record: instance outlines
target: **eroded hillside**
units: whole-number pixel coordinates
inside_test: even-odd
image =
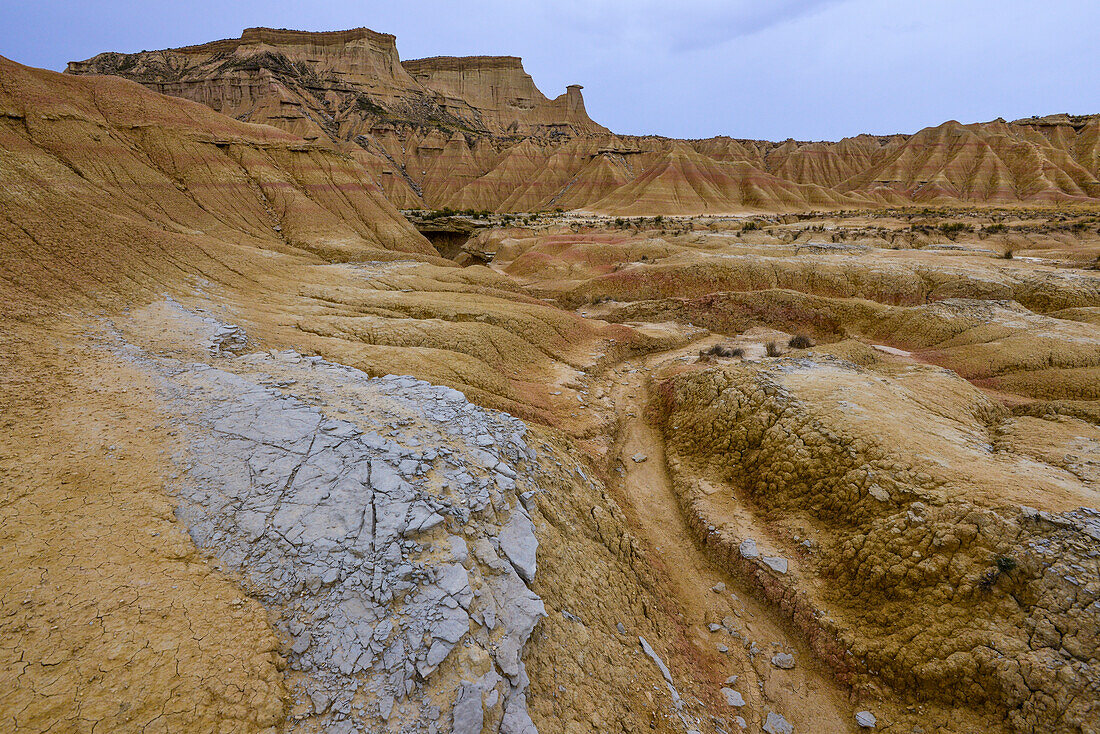
[[[859,135],[836,142],[760,141],[720,137],[702,140],[616,135],[587,117],[579,84],[552,100],[542,94],[516,57],[438,57],[400,62],[394,36],[364,29],[321,33],[251,28],[240,37],[196,46],[131,54],[107,53],[68,65],[68,74],[119,74],[157,91],[197,101],[238,119],[269,124],[355,155],[396,207],[521,212],[581,209],[615,215],[688,215],[766,211],[815,211],[908,204],[1095,204],[1100,198],[1100,115],[1062,115],[964,125],[952,120],[910,135]]]
[[[116,70],[175,75],[179,96],[214,95],[259,126],[115,77],[59,75],[0,60],[0,334],[0,528],[0,720],[11,731],[584,732],[1094,732],[1100,725],[1100,389],[1100,218],[1091,192],[1063,177],[1008,199],[1066,205],[1040,208],[866,208],[915,198],[898,192],[938,177],[902,151],[918,137],[820,145],[612,138],[583,127],[577,89],[547,102],[508,60],[398,62],[391,35],[301,34],[258,30],[237,41],[113,60]],[[414,196],[466,196],[474,209],[551,208],[542,197],[612,212],[451,218],[448,245],[438,249],[400,214],[367,145],[352,141],[405,104],[454,129],[406,187]],[[1005,124],[999,134],[1058,149],[1095,180],[1095,119]],[[357,69],[341,95],[388,74],[357,118],[308,127],[302,121],[348,100],[322,92],[346,63]],[[818,215],[674,216],[719,201],[797,210],[813,199]],[[536,101],[523,116],[470,80],[474,66]],[[390,143],[425,128],[388,119]],[[290,82],[313,71],[320,81],[304,99]],[[873,169],[876,183],[844,184]]]

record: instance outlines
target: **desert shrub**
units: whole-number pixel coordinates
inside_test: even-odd
[[[959,222],[945,222],[940,225],[938,229],[945,237],[953,238],[959,234],[971,231],[971,226],[967,224]]]
[[[999,234],[1003,233],[1007,231],[1006,225],[999,223],[989,225],[984,228],[984,233],[990,235]]]
[[[1001,257],[1004,259],[1013,259],[1014,255],[1014,250],[1011,248],[1006,248],[1002,253]]]
[[[796,335],[789,340],[788,346],[795,349],[807,349],[815,346],[815,343],[809,336],[799,334],[801,335]]]
[[[744,231],[758,230],[760,227],[759,223],[754,220],[750,220],[745,222],[741,225],[741,230]]]
[[[766,343],[765,348],[765,352],[768,357],[777,357],[781,355],[780,349],[777,343],[772,341]]]
[[[715,344],[708,349],[704,350],[704,354],[713,356],[726,358],[734,356],[734,350],[726,345],[720,344]]]

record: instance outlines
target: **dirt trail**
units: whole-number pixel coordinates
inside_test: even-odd
[[[717,691],[731,675],[738,679],[727,686],[742,694],[746,705],[736,708],[727,706],[723,696],[717,695],[716,716],[743,716],[750,731],[759,731],[769,710],[783,715],[797,731],[827,734],[858,731],[847,692],[813,656],[808,646],[776,618],[777,612],[753,598],[749,589],[709,560],[697,546],[684,519],[666,469],[662,436],[645,418],[648,373],[680,356],[695,353],[702,341],[689,347],[622,363],[602,377],[620,420],[620,432],[610,460],[612,486],[636,530],[647,543],[683,612],[688,636],[699,652],[669,662],[678,683],[686,677]],[[794,655],[794,669],[777,669],[771,657],[783,652]],[[689,659],[696,660],[695,670],[676,669],[678,663],[691,666]],[[721,625],[713,633],[707,625]],[[698,694],[707,699],[705,689]]]

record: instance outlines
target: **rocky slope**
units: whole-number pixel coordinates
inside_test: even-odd
[[[230,732],[595,732],[853,734],[859,730],[1084,734],[1098,729],[1100,430],[1100,219],[1078,207],[974,212],[911,210],[633,221],[577,214],[487,224],[447,260],[398,213],[371,178],[365,149],[240,121],[120,78],[63,76],[0,60],[0,454],[0,728],[13,731]],[[651,199],[687,210],[721,198],[742,202],[822,200],[846,207],[838,188],[902,138],[845,141],[844,159],[813,167],[832,147],[722,140],[687,142],[536,133],[499,147],[504,137],[434,129],[423,134],[440,153],[415,159],[442,180],[438,194],[517,206],[560,194],[559,177],[584,166],[576,195],[607,198],[643,179],[616,207]],[[473,95],[471,66],[432,61],[441,94]],[[377,77],[368,47],[386,38],[324,36]],[[297,42],[305,59],[333,52],[293,34],[257,32],[256,45]],[[1053,121],[1051,140],[1086,161],[1088,147]],[[785,171],[816,171],[797,184],[767,171],[770,154]],[[507,122],[508,106],[478,92],[477,102]]]
[[[267,127],[242,123],[118,78],[77,79],[1,61],[0,276],[6,304],[0,336],[0,420],[9,439],[0,450],[0,516],[4,530],[0,634],[0,721],[10,730],[217,731],[482,731],[527,732],[555,721],[586,728],[608,720],[670,732],[709,718],[703,685],[687,679],[677,708],[668,703],[660,670],[637,642],[643,636],[671,662],[682,631],[613,501],[567,443],[596,422],[575,412],[577,375],[602,359],[675,341],[586,320],[525,295],[506,278],[482,266],[463,269],[441,258],[367,181],[347,156]],[[607,669],[629,682],[612,686]]]
[[[881,136],[861,135],[836,142],[771,142],[718,138],[684,141],[648,136],[616,136],[587,117],[579,84],[552,100],[541,94],[516,57],[441,57],[399,62],[394,37],[365,29],[320,33],[251,28],[235,39],[176,49],[130,54],[108,53],[68,65],[68,74],[119,74],[165,94],[186,97],[243,120],[268,123],[355,155],[398,208],[525,210],[580,209],[617,215],[695,214],[758,211],[801,211],[903,204],[976,205],[1023,203],[1036,205],[1100,203],[1100,116],[1063,116],[963,125],[953,121],[909,135]]]

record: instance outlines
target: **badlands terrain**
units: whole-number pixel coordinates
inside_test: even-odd
[[[142,54],[105,53],[56,74],[0,58],[0,577],[0,730],[18,732],[637,732],[641,733],[1100,732],[1100,116],[1058,115],[813,143],[617,136],[587,117],[579,85],[546,98],[514,57],[398,59],[395,37],[362,29],[320,34],[256,28],[236,39]]]

